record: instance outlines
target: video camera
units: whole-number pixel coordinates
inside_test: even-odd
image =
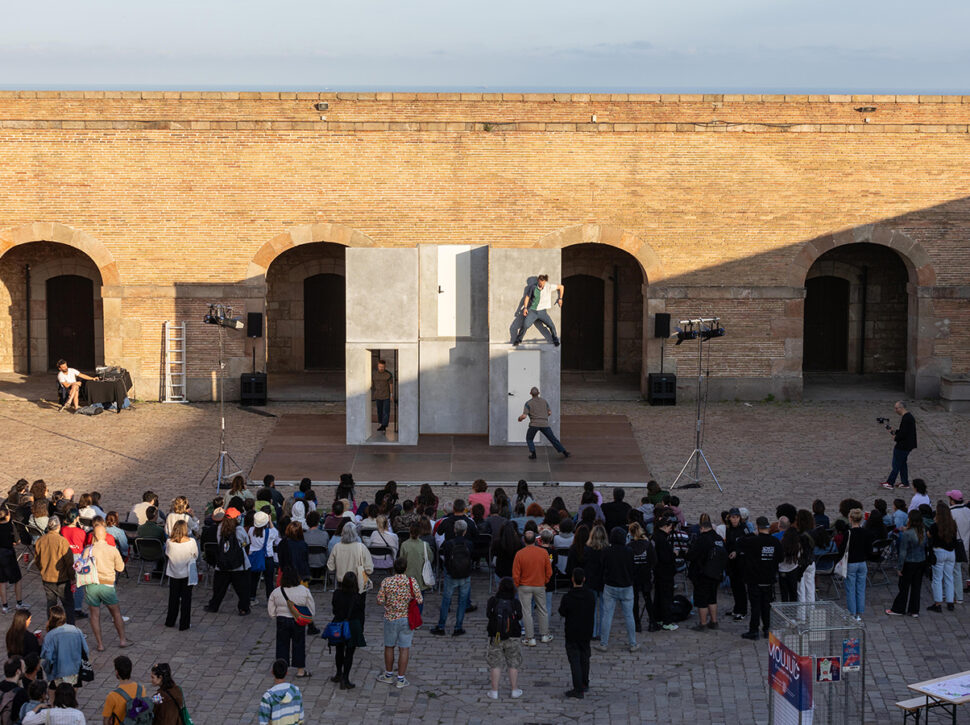
[[[893,431],[893,429],[890,423],[889,418],[883,417],[877,417],[876,422],[884,426],[886,430]]]

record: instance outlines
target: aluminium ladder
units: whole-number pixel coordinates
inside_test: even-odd
[[[169,403],[187,403],[186,378],[186,322],[176,323],[165,321],[164,326],[165,352],[165,364],[164,377],[165,381],[164,402]]]

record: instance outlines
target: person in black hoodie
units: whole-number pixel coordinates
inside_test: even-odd
[[[653,583],[653,571],[657,561],[656,553],[653,542],[648,538],[642,526],[638,523],[630,523],[628,527],[630,539],[629,547],[633,555],[634,565],[634,616],[636,632],[642,632],[642,613],[639,599],[643,597],[644,604],[643,608],[648,616],[648,631],[653,632],[659,630],[660,626],[657,622],[652,593]]]
[[[349,570],[344,576],[332,597],[333,621],[348,621],[350,625],[350,639],[345,643],[337,644],[335,660],[336,672],[329,680],[338,684],[340,690],[349,690],[354,688],[355,684],[350,682],[349,675],[352,666],[356,648],[366,646],[363,634],[363,628],[365,612],[365,597],[358,592],[358,581],[355,573]]]
[[[613,501],[609,503],[603,503],[600,507],[603,513],[605,520],[605,527],[608,532],[612,532],[615,527],[625,527],[628,522],[628,514],[632,507],[623,500],[625,493],[623,488],[618,487],[613,490]]]
[[[610,546],[605,550],[603,558],[603,574],[604,588],[600,628],[601,640],[597,650],[607,651],[614,610],[618,602],[623,613],[627,634],[629,651],[634,652],[641,648],[636,639],[635,622],[633,614],[634,593],[633,588],[634,562],[632,552],[626,543],[626,530],[621,527],[615,527],[610,533]]]
[[[688,575],[694,585],[693,602],[699,613],[699,623],[692,628],[695,632],[718,628],[717,613],[717,590],[723,575],[722,561],[726,559],[723,549],[723,540],[712,528],[711,519],[707,513],[702,513],[699,520],[699,533],[692,542],[685,557],[689,563]],[[721,553],[721,559],[717,561],[717,553]],[[714,551],[715,547],[721,547],[718,551]]]
[[[773,600],[775,581],[777,577],[779,564],[783,558],[782,548],[779,540],[770,534],[770,523],[766,517],[760,515],[755,522],[759,531],[757,535],[743,539],[740,544],[744,559],[745,580],[751,607],[751,614],[748,632],[741,634],[743,638],[755,640],[759,638],[758,626],[760,622],[764,638],[768,637],[770,622],[770,605]]]
[[[593,639],[599,641],[602,609],[602,597],[604,589],[604,580],[603,559],[609,543],[607,532],[604,527],[599,525],[592,528],[587,546],[584,546],[582,567],[586,574],[586,586],[593,592],[596,599],[596,613],[594,617],[594,626]]]
[[[573,687],[565,693],[566,697],[583,699],[585,692],[589,690],[590,643],[593,633],[596,601],[594,593],[584,586],[585,574],[582,567],[575,567],[571,574],[572,587],[561,599],[558,612],[564,618],[565,634],[565,648],[570,667]]]
[[[746,618],[748,610],[747,603],[748,599],[744,576],[744,566],[743,553],[740,543],[751,535],[741,517],[740,508],[731,508],[728,514],[725,531],[725,546],[728,552],[728,558],[727,572],[730,582],[734,603],[731,613],[735,621],[742,621]]]
[[[522,691],[517,688],[518,671],[523,662],[519,638],[522,633],[522,607],[516,596],[514,583],[512,577],[503,577],[499,583],[496,595],[489,599],[486,606],[488,644],[486,654],[486,662],[490,671],[490,689],[487,694],[490,699],[497,700],[499,695],[498,690],[501,671],[503,661],[508,669],[512,698],[521,697]]]
[[[676,520],[665,514],[656,520],[653,541],[656,553],[657,561],[654,571],[655,594],[654,603],[657,619],[662,629],[669,631],[678,630],[678,625],[673,620],[672,611],[674,591],[674,580],[676,571],[675,552],[670,537]]]

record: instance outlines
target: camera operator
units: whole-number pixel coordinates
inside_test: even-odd
[[[902,401],[896,401],[894,408],[895,412],[901,416],[899,427],[895,430],[889,430],[895,442],[893,451],[891,471],[887,480],[882,484],[882,488],[893,489],[898,474],[900,479],[899,487],[908,489],[910,487],[908,473],[908,457],[911,451],[917,447],[917,436],[915,418],[906,408]]]

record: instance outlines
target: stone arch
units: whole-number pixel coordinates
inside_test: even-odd
[[[116,286],[121,284],[116,263],[107,247],[101,242],[86,232],[57,222],[37,222],[0,231],[0,256],[18,245],[36,242],[55,242],[75,248],[86,254],[98,268],[101,276],[101,284],[105,286]]]
[[[816,260],[828,251],[844,245],[860,243],[869,243],[888,247],[895,251],[902,260],[908,272],[910,283],[916,286],[931,286],[936,284],[936,274],[929,255],[921,245],[902,232],[882,224],[870,224],[816,238],[803,244],[792,263],[789,275],[789,286],[797,288],[803,287],[809,271]]]
[[[590,243],[606,244],[626,251],[638,261],[644,274],[644,284],[655,284],[665,278],[659,255],[648,242],[642,240],[634,234],[619,227],[606,224],[581,224],[564,228],[551,233],[542,238],[535,246],[546,248],[561,248],[577,244]]]
[[[371,237],[351,227],[335,223],[316,223],[296,226],[278,235],[261,246],[248,265],[246,276],[246,283],[252,285],[265,285],[267,270],[274,259],[284,252],[300,245],[313,243],[328,242],[350,247],[373,247],[377,244]]]

